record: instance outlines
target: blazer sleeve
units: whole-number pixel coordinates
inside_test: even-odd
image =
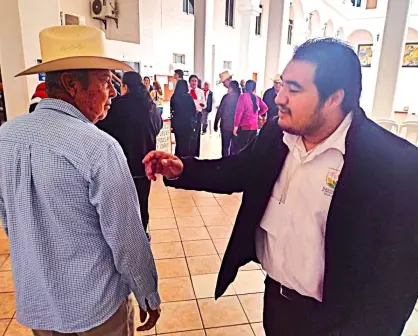
[[[209,91],[208,94],[207,100],[207,104],[206,111],[208,112],[212,112],[213,106],[213,95],[212,91]]]
[[[214,125],[215,128],[219,128],[218,127],[219,122],[222,117],[225,110],[226,99],[227,95],[225,95],[222,99],[215,118]]]
[[[244,113],[245,107],[245,94],[241,94],[239,98],[237,104],[235,112],[235,116],[234,127],[239,127],[241,122],[242,117]]]

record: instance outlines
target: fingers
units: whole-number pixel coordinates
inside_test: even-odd
[[[137,328],[137,330],[138,332],[145,331],[152,329],[156,324],[160,316],[160,309],[158,309],[154,311],[150,310],[148,310],[149,316],[149,318],[147,322],[142,326]]]
[[[172,155],[171,154],[159,151],[152,151],[146,155],[142,162],[143,163],[145,164],[151,161],[152,160],[156,160],[160,159],[164,157],[170,157],[174,156]]]
[[[140,322],[143,323],[146,321],[147,316],[147,312],[145,311],[140,308]]]

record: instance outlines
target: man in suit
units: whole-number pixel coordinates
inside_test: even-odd
[[[202,112],[206,107],[206,101],[205,96],[203,90],[198,87],[198,82],[199,80],[197,76],[193,74],[189,78],[190,91],[189,92],[193,99],[196,107],[197,119],[197,123],[194,138],[195,156],[198,157],[200,156],[200,142],[201,130],[202,116]]]
[[[277,95],[280,89],[281,85],[281,75],[277,73],[273,79],[273,87],[272,87],[265,91],[264,95],[263,96],[263,100],[266,104],[268,107],[267,116],[267,120],[269,120],[273,118],[278,116],[278,106],[275,101]]]
[[[202,110],[202,135],[204,135],[207,133],[208,121],[208,116],[211,111],[212,113],[213,97],[213,93],[210,89],[210,84],[207,82],[204,83],[204,88],[203,90],[206,101],[206,108]]]
[[[264,303],[264,327],[267,335],[324,336],[400,335],[416,303],[418,292],[418,180],[416,176],[418,168],[418,149],[408,142],[383,129],[367,118],[359,103],[362,87],[361,66],[356,53],[343,42],[331,38],[308,40],[297,49],[282,75],[282,85],[275,102],[279,105],[279,118],[272,119],[264,127],[257,138],[238,155],[211,161],[180,159],[168,154],[157,152],[151,153],[145,158],[147,176],[153,180],[158,172],[170,179],[166,183],[172,186],[221,193],[244,192],[242,204],[220,271],[215,296],[220,297],[234,280],[239,268],[251,261],[260,262],[267,273]]]

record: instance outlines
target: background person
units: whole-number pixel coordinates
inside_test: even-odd
[[[153,89],[151,92],[151,94],[152,100],[157,107],[161,115],[163,114],[164,101],[164,97],[163,92],[161,86],[158,81],[154,81],[153,85]]]
[[[235,115],[236,108],[239,97],[241,94],[241,90],[239,85],[237,81],[232,81],[229,85],[228,92],[222,99],[218,110],[215,118],[214,127],[215,132],[217,132],[220,124],[222,144],[222,157],[228,156],[232,154],[237,154],[237,148],[236,140],[233,134]]]
[[[172,127],[176,142],[175,153],[177,156],[182,157],[195,156],[195,144],[192,139],[195,135],[197,124],[197,118],[196,107],[193,99],[189,92],[188,83],[184,80],[179,80],[176,85],[174,93],[170,100],[171,120]]]
[[[264,115],[268,109],[267,105],[262,100],[260,97],[255,95],[256,82],[252,80],[247,80],[245,87],[246,93],[244,93],[239,97],[236,109],[233,134],[238,137],[238,143],[241,150],[255,138],[257,134],[259,117]]]
[[[143,83],[139,74],[135,72],[125,72],[122,79],[121,96],[113,100],[112,105],[106,118],[96,124],[98,128],[106,132],[119,142],[128,161],[128,165],[134,181],[140,205],[142,223],[145,231],[147,231],[149,220],[148,202],[150,191],[150,182],[146,177],[145,172],[145,168],[142,161],[146,154],[156,149],[157,136],[162,127],[162,122],[161,115],[151,98],[147,89]]]

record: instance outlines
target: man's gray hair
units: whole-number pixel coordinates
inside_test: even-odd
[[[84,88],[87,88],[89,84],[89,80],[88,76],[89,70],[63,70],[61,71],[47,72],[46,75],[45,83],[47,96],[53,98],[55,93],[60,92],[66,91],[62,83],[61,78],[64,73],[68,73],[72,75],[75,80],[81,82]]]

